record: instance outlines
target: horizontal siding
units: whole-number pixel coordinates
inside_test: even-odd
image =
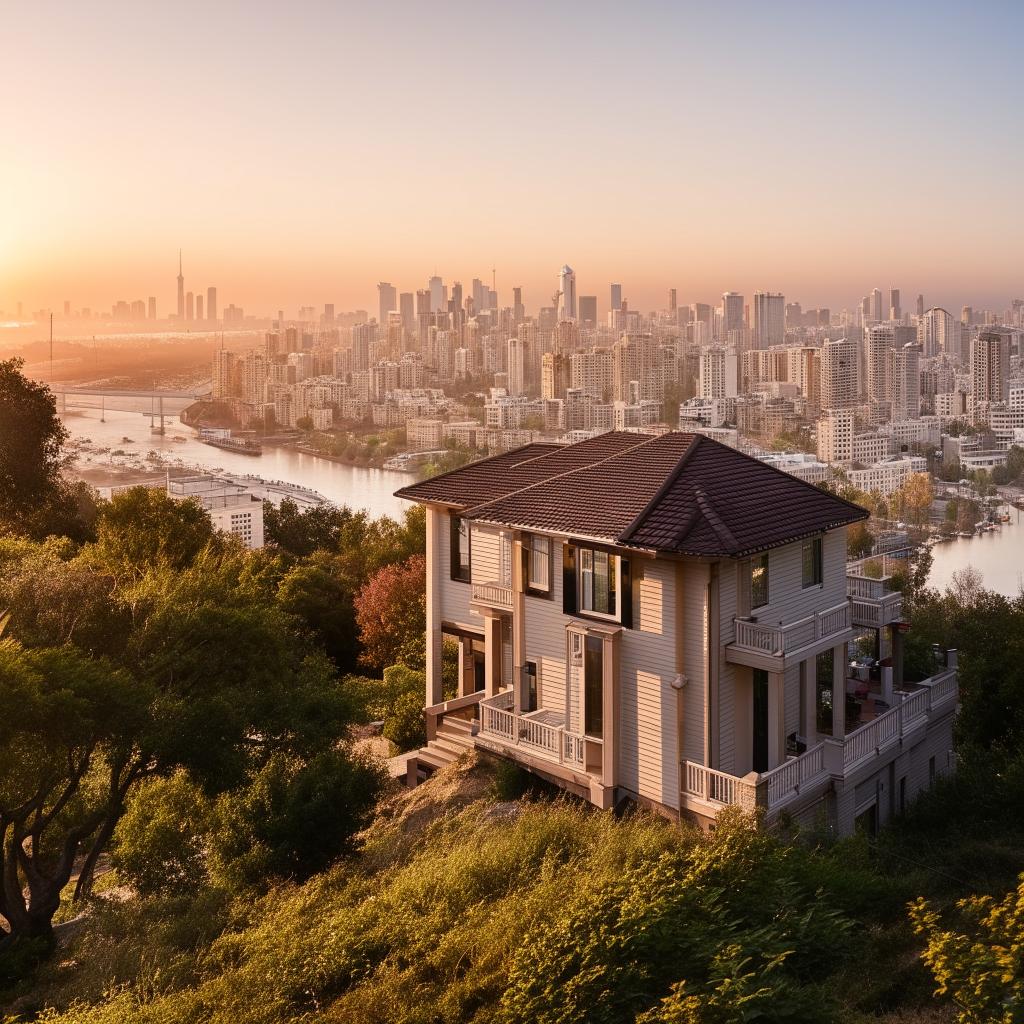
[[[670,686],[676,675],[675,621],[675,563],[635,557],[630,561],[634,585],[634,630],[623,630],[620,657],[619,748],[619,769],[621,784],[634,793],[673,808],[678,807],[678,786],[676,720],[676,691]]]
[[[441,525],[438,563],[438,569],[441,579],[441,620],[477,625],[482,632],[483,626],[482,619],[470,614],[471,587],[469,583],[450,579],[451,553],[450,518],[446,513]]]
[[[566,709],[566,640],[565,625],[568,620],[562,611],[562,584],[561,575],[562,547],[558,541],[552,541],[552,552],[555,568],[553,575],[553,591],[550,599],[528,595],[524,599],[524,660],[537,663],[539,699],[542,707],[564,714]]]
[[[501,583],[500,558],[500,532],[496,529],[478,526],[474,523],[471,527],[471,578],[474,583]]]
[[[682,589],[684,634],[683,671],[688,680],[684,693],[684,747],[681,759],[704,763],[704,740],[706,711],[705,702],[705,673],[707,661],[707,628],[705,610],[706,588],[709,577],[709,570],[706,564],[688,561],[684,564]]]
[[[725,559],[719,565],[720,646],[719,659],[718,700],[719,704],[718,721],[717,768],[723,771],[734,773],[736,729],[736,676],[734,668],[725,658],[725,646],[734,639],[734,622],[737,581],[736,563]]]

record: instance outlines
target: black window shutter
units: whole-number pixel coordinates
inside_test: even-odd
[[[633,624],[632,573],[629,559],[620,558],[621,599],[622,603],[620,622],[624,628],[632,628]]]
[[[566,542],[563,546],[563,613],[572,615],[578,612],[577,601],[576,548]]]
[[[449,518],[450,524],[450,578],[457,581],[461,576],[460,545],[459,522],[459,517],[454,514],[450,514]]]
[[[530,535],[525,534],[521,536],[520,544],[521,590],[525,593],[530,589],[530,554],[531,540]]]

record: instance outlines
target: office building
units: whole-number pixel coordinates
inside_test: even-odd
[[[577,320],[577,313],[576,277],[573,270],[567,265],[563,265],[559,273],[559,320]]]
[[[853,408],[858,402],[858,357],[856,344],[846,339],[837,339],[824,343],[821,352],[821,405],[823,410],[836,410]]]
[[[752,339],[754,347],[762,349],[785,343],[785,299],[781,293],[755,292],[754,297],[753,310]]]
[[[612,283],[610,287],[610,311],[619,311],[622,307],[622,285],[617,283]]]
[[[579,303],[579,320],[582,325],[594,328],[597,324],[597,296],[580,296],[578,301]]]
[[[207,320],[212,323],[216,323],[218,318],[217,295],[217,288],[210,285],[207,289],[206,314]]]
[[[379,307],[378,323],[384,326],[387,322],[389,313],[398,309],[397,293],[397,289],[388,282],[380,282],[378,285]],[[433,308],[441,308],[436,306]]]

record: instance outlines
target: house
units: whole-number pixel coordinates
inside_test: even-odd
[[[410,763],[410,779],[468,744],[505,757],[606,809],[626,799],[706,824],[728,803],[828,824],[840,833],[881,824],[952,764],[952,726],[958,698],[954,651],[930,679],[912,684],[902,678],[902,596],[892,588],[894,562],[846,564],[846,529],[868,512],[699,433],[671,432],[656,437],[612,431],[569,446],[535,443],[404,488],[397,495],[424,504],[427,515],[427,721],[430,743]],[[863,633],[874,646],[883,667],[849,669],[849,644]],[[453,647],[458,651],[459,694],[443,693],[441,665]]]

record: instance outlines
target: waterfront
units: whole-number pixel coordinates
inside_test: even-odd
[[[73,438],[88,438],[98,447],[131,452],[143,459],[152,449],[168,460],[177,460],[208,472],[224,471],[234,474],[255,474],[266,480],[279,480],[313,489],[335,503],[366,510],[374,516],[400,516],[409,503],[393,497],[393,492],[414,479],[408,474],[380,469],[351,466],[285,448],[268,446],[258,459],[207,445],[197,440],[196,432],[180,422],[177,411],[184,403],[165,400],[165,435],[151,434],[148,418],[137,412],[107,411],[103,423],[98,409],[76,409],[63,419]],[[124,437],[132,438],[131,443],[122,441]],[[174,436],[186,438],[176,441]]]
[[[933,564],[929,580],[931,586],[943,589],[950,583],[954,572],[972,567],[981,572],[984,587],[1010,597],[1016,597],[1024,581],[1024,525],[1021,521],[1023,513],[1014,508],[1009,508],[1011,521],[995,531],[939,543],[932,548]]]

